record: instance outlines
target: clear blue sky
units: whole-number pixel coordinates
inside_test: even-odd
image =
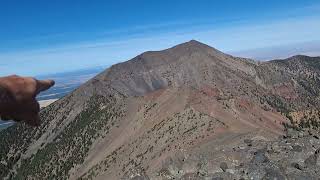
[[[153,1],[149,0],[105,1],[91,1],[79,0],[75,1],[59,0],[50,1],[38,0],[2,0],[0,8],[0,75],[16,74],[25,75],[32,75],[49,74],[97,66],[108,66],[121,61],[127,60],[142,52],[149,50],[159,50],[192,39],[199,40],[223,51],[229,52],[253,54],[264,49],[269,49],[275,47],[292,47],[303,46],[320,42],[320,0],[240,0],[226,0],[222,1],[208,0],[185,0],[177,1],[169,0]],[[315,49],[309,54],[318,54]]]

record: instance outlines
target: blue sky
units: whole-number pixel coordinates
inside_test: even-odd
[[[49,74],[99,66],[109,66],[115,63],[127,60],[147,50],[159,50],[193,39],[201,41],[221,50],[232,54],[261,59],[285,57],[296,54],[320,55],[320,2],[316,0],[270,0],[266,1],[260,0],[233,0],[217,1],[213,0],[183,1],[164,0],[160,1],[141,0],[131,1],[89,1],[81,0],[75,1],[59,0],[51,1],[19,0],[2,0],[0,8],[0,76],[12,74],[27,75],[31,76]]]

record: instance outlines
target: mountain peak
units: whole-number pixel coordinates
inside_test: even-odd
[[[209,54],[214,55],[219,54],[223,54],[223,53],[216,49],[198,41],[194,40],[190,40],[190,41],[182,43],[167,49],[159,51],[148,51],[141,54],[137,56],[134,60],[138,60],[141,61],[142,59],[146,62],[147,61],[158,61],[158,63],[164,63],[162,62],[171,63],[176,61],[180,58],[184,56],[189,56],[190,54],[197,53],[204,55],[205,54]]]
[[[223,54],[222,52],[208,45],[203,43],[196,40],[192,40],[179,44],[167,49],[159,51],[149,51],[145,52],[138,56],[139,57],[148,57],[153,56],[151,57],[155,58],[155,56],[160,56],[167,55],[171,56],[180,57],[184,55],[187,55],[191,53],[197,52],[207,54]]]
[[[187,42],[185,42],[185,44],[194,45],[203,45],[207,46],[207,45],[203,43],[193,39]]]
[[[206,50],[210,49],[212,50],[219,51],[217,50],[212,47],[208,46],[208,45],[203,43],[196,40],[190,40],[190,41],[180,44],[177,45],[172,48],[173,49],[178,49],[176,48],[182,49],[182,48],[194,50],[199,50],[201,49]]]

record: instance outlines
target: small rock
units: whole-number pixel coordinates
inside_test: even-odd
[[[199,176],[197,173],[188,173],[184,175],[181,177],[181,180],[204,180],[204,178]]]
[[[226,162],[222,162],[220,165],[220,169],[221,168],[223,172],[227,172],[226,171],[228,168],[228,166]]]
[[[293,146],[292,147],[292,151],[297,152],[302,152],[302,147],[299,145],[295,145]]]
[[[250,139],[245,139],[244,142],[245,143],[249,146],[252,146],[252,142],[254,142]]]
[[[281,150],[280,146],[276,143],[274,143],[273,145],[272,143],[272,148],[273,152],[277,153],[281,152]]]
[[[302,170],[303,168],[300,164],[296,163],[292,163],[291,166],[299,170]]]
[[[266,169],[266,173],[264,177],[263,178],[263,179],[268,180],[285,180],[284,174],[283,176],[282,174],[279,170],[273,169]]]
[[[300,138],[304,137],[304,133],[303,132],[299,132],[298,135],[299,139]]]
[[[142,176],[138,175],[136,176],[131,178],[131,180],[148,180],[150,179],[146,176]]]
[[[245,164],[241,162],[239,165],[235,166],[236,169],[239,169],[243,167],[244,165]]]
[[[291,129],[288,129],[287,133],[287,137],[294,139],[297,139],[299,135],[299,132],[295,130]]]
[[[305,163],[307,167],[311,167],[316,165],[317,161],[317,155],[315,154],[311,155],[303,162]]]
[[[231,180],[235,179],[234,175],[230,173],[226,172],[218,172],[220,173],[216,173],[210,178],[213,180]]]
[[[299,180],[313,180],[317,178],[315,178],[310,175],[305,173],[300,172],[297,174],[290,174],[288,175],[288,179]]]
[[[253,163],[264,163],[269,162],[269,159],[268,158],[263,151],[260,150],[254,153],[254,155],[253,160],[252,158]]]
[[[225,180],[221,177],[213,177],[212,180]]]

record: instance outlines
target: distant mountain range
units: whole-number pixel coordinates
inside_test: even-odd
[[[102,179],[201,179],[208,178],[241,179],[266,179],[274,177],[288,178],[293,177],[290,164],[271,164],[265,153],[275,151],[276,145],[263,148],[261,144],[285,134],[287,128],[318,127],[320,100],[320,57],[294,56],[287,59],[258,62],[248,59],[231,56],[199,42],[193,40],[162,51],[146,52],[126,62],[113,65],[78,88],[41,111],[42,125],[38,128],[32,128],[20,123],[0,132],[0,177],[20,179]],[[312,177],[320,176],[311,168],[319,168],[314,164],[299,171],[307,173]]]
[[[235,52],[231,52],[232,55],[251,58],[258,60],[264,60],[277,59],[289,57],[294,55],[301,54],[311,56],[320,56],[320,41],[314,41],[310,42],[300,43],[294,44],[277,46],[273,47],[269,47],[253,49]]]

